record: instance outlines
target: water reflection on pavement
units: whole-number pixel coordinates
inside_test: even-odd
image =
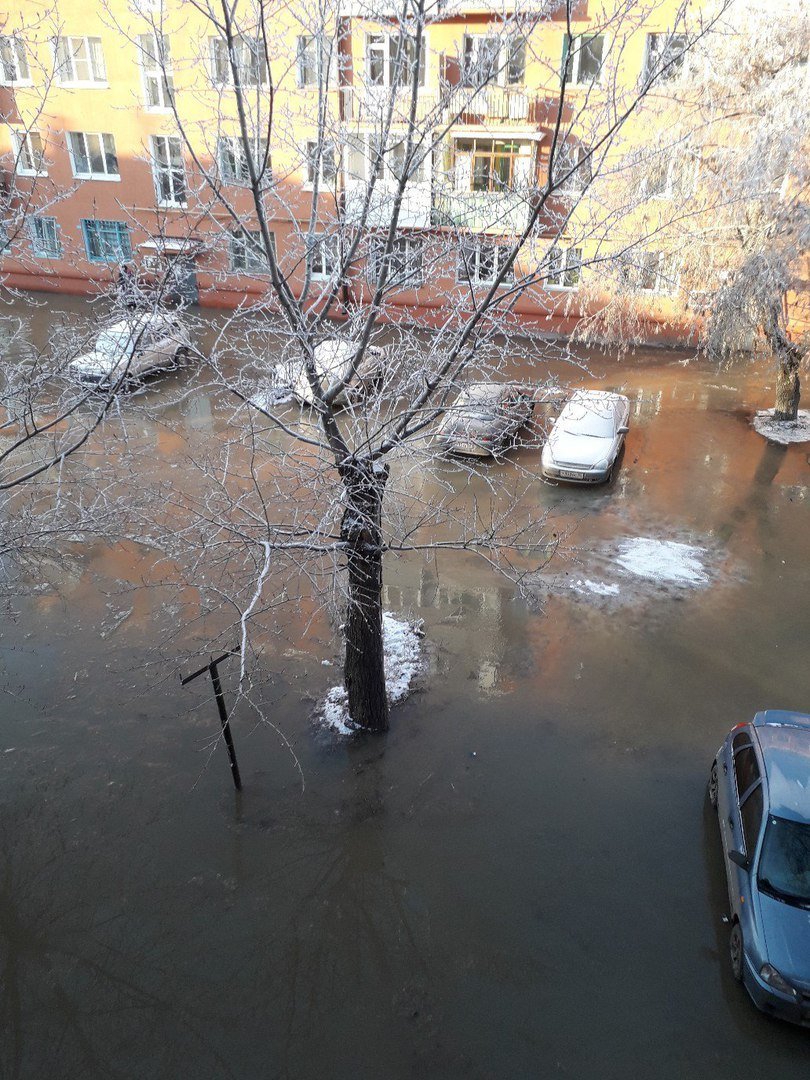
[[[336,680],[332,631],[316,610],[279,609],[278,634],[264,648],[252,708],[237,709],[233,725],[245,788],[240,797],[231,790],[209,685],[179,686],[185,657],[198,643],[189,594],[167,609],[152,555],[137,544],[95,545],[63,568],[58,591],[44,586],[16,600],[0,636],[0,964],[0,1076],[12,1078],[345,1077],[571,1078],[805,1076],[809,1035],[759,1016],[728,974],[719,845],[703,792],[711,756],[730,725],[763,707],[810,709],[810,667],[807,663],[810,472],[806,447],[771,447],[751,431],[750,414],[769,401],[771,374],[764,366],[723,372],[682,356],[650,351],[619,360],[595,357],[596,383],[630,395],[634,414],[617,483],[597,491],[534,483],[527,488],[570,542],[533,594],[524,597],[468,554],[392,558],[386,566],[385,606],[424,618],[433,664],[422,691],[396,710],[386,739],[342,743],[312,729],[314,699]],[[628,536],[687,541],[710,553],[718,572],[704,590],[629,583],[602,553]],[[146,424],[133,435],[153,449],[156,470],[227,431],[226,411],[203,389],[173,406],[173,424]],[[623,604],[588,597],[566,583],[602,567],[631,592]],[[487,485],[449,462],[438,476],[473,498]],[[486,474],[509,485],[518,469],[507,461]],[[284,732],[304,773],[305,789],[291,755],[262,716]],[[525,448],[516,457],[527,476],[538,453]]]

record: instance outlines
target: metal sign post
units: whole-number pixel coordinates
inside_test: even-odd
[[[231,656],[239,654],[241,650],[241,645],[218,657],[188,676],[181,679],[181,685],[184,686],[207,672],[210,674],[218,709],[223,734],[228,753],[233,781],[236,790],[241,791],[242,787],[240,774],[238,765],[227,712],[218,671],[218,665]]]

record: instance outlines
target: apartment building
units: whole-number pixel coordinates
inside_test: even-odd
[[[87,294],[114,281],[126,261],[147,279],[170,267],[175,287],[190,301],[231,308],[267,291],[267,265],[249,184],[258,182],[271,228],[270,242],[292,293],[317,299],[328,290],[345,250],[363,233],[337,291],[334,314],[372,299],[394,202],[399,210],[398,231],[389,255],[384,317],[439,323],[473,291],[490,287],[514,238],[529,230],[522,254],[502,282],[510,318],[545,331],[567,332],[600,296],[585,289],[589,267],[639,215],[615,216],[612,233],[577,205],[595,167],[606,163],[589,141],[622,102],[631,102],[650,67],[674,57],[680,41],[672,26],[678,5],[668,0],[627,20],[584,0],[573,5],[570,38],[565,4],[508,13],[490,3],[449,0],[425,28],[420,49],[401,37],[396,21],[349,2],[315,29],[304,12],[283,11],[261,25],[239,26],[232,56],[216,27],[188,4],[114,1],[97,5],[60,0],[57,16],[32,1],[12,4],[0,33],[0,149],[7,222],[0,271],[10,286]],[[669,253],[645,247],[632,258],[652,337],[677,339],[689,331]],[[644,214],[661,216],[672,197],[672,166],[645,170]],[[655,95],[643,118],[626,125],[622,145],[644,147],[655,134]],[[554,143],[556,191],[542,200]],[[669,64],[660,97],[678,77],[678,63]],[[401,201],[396,198],[403,166],[410,153],[408,179]],[[512,282],[528,273],[530,285],[513,291]],[[244,92],[233,91],[234,63]],[[247,131],[253,175],[244,149]]]

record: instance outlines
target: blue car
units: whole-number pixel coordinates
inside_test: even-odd
[[[732,973],[743,983],[757,1007],[769,1014],[810,1028],[810,714],[770,710],[757,713],[752,721],[735,725],[720,748],[711,770],[708,795],[718,815],[729,894],[731,928],[729,946]]]

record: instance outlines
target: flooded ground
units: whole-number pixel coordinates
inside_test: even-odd
[[[344,740],[312,727],[314,701],[336,681],[335,641],[324,618],[283,609],[257,669],[257,707],[233,717],[244,792],[232,791],[209,684],[179,685],[195,635],[161,593],[154,557],[136,544],[94,545],[61,571],[58,591],[44,582],[16,600],[0,636],[0,952],[2,959],[0,1074],[5,1078],[347,1078],[671,1078],[804,1077],[810,1035],[759,1015],[729,975],[719,841],[703,796],[710,760],[729,727],[762,707],[810,709],[808,586],[810,582],[810,446],[771,446],[751,429],[751,416],[772,401],[772,373],[762,365],[721,372],[686,355],[651,350],[622,359],[594,356],[595,385],[623,390],[634,404],[619,478],[607,489],[582,490],[536,484],[530,491],[570,540],[526,598],[469,554],[390,558],[385,567],[387,609],[423,619],[432,659],[421,690],[393,712],[391,733],[378,740]],[[134,436],[153,448],[156,472],[226,431],[228,412],[202,390],[172,405],[172,424],[142,422]],[[688,581],[638,574],[638,539],[684,545],[699,552]],[[483,483],[449,463],[443,477],[471,499]],[[523,449],[487,476],[536,468],[537,450]]]

